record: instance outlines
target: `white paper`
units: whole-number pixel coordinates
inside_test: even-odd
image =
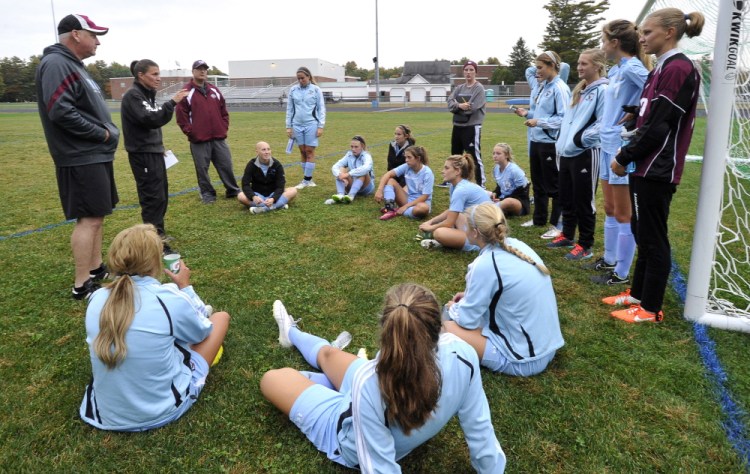
[[[173,150],[167,150],[164,154],[165,167],[168,169],[174,165],[178,163],[178,159],[172,151]]]
[[[295,138],[293,137],[291,138],[289,138],[288,143],[286,149],[286,154],[291,154],[293,150],[295,141]]]

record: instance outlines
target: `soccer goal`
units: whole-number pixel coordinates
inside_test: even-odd
[[[638,18],[638,24],[652,11],[668,7],[678,8],[686,13],[697,11],[704,14],[706,21],[702,34],[694,38],[683,37],[680,46],[699,68],[702,76],[700,107],[708,116],[703,156],[689,156],[688,160],[703,160],[684,315],[686,319],[714,327],[750,332],[750,160],[750,21],[747,0],[656,0],[647,2]]]

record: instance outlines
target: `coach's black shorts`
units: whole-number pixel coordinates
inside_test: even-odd
[[[69,167],[57,167],[56,172],[61,203],[66,219],[75,219],[83,217],[102,217],[110,214],[119,200],[115,184],[112,161],[111,162]]]

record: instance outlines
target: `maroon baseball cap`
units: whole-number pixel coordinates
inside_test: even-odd
[[[209,67],[205,61],[201,60],[197,60],[192,64],[192,68],[193,70],[195,69],[204,68],[209,69]]]
[[[58,34],[68,33],[74,30],[85,30],[97,35],[103,35],[108,32],[109,28],[96,25],[89,17],[79,14],[71,14],[64,17],[59,23],[57,28]]]
[[[476,72],[477,69],[478,71],[478,67],[477,63],[471,60],[469,60],[463,65],[463,69],[464,69],[468,66],[473,66]]]

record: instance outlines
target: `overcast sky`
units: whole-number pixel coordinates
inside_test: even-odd
[[[16,56],[27,59],[55,41],[56,23],[69,13],[88,15],[96,24],[110,28],[109,34],[103,36],[95,59],[128,65],[132,59],[149,58],[159,63],[162,69],[188,68],[195,59],[203,59],[227,73],[229,60],[307,58],[314,57],[341,64],[353,59],[360,67],[371,68],[375,49],[375,0],[263,1],[199,0],[128,0],[117,2],[101,0],[0,0],[0,57]],[[549,19],[543,0],[475,0],[466,2],[423,0],[379,0],[379,51],[382,67],[402,66],[405,61],[470,58],[479,61],[494,55],[505,64],[516,40],[522,36],[531,48],[537,50]],[[646,0],[610,0],[611,7],[604,15],[607,20],[623,18],[635,21]]]

